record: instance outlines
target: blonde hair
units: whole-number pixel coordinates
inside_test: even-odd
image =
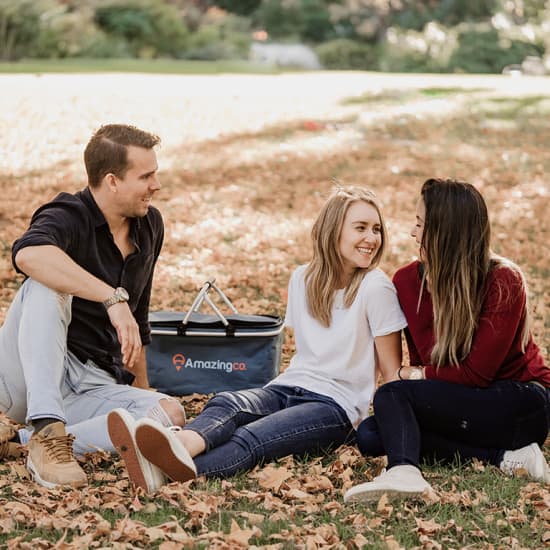
[[[365,274],[376,267],[379,263],[384,251],[387,240],[387,232],[379,205],[374,194],[365,188],[350,186],[336,188],[324,205],[313,226],[311,234],[313,247],[313,257],[306,269],[305,278],[307,302],[310,314],[325,327],[330,327],[334,294],[339,287],[344,269],[344,261],[340,251],[339,243],[343,224],[346,214],[351,204],[358,201],[363,201],[373,206],[377,212],[380,220],[381,232],[381,245],[368,268],[357,268],[354,273],[344,292],[344,304],[346,308],[350,307],[356,296],[360,285]]]
[[[522,272],[515,264],[492,253],[490,249],[490,226],[486,204],[480,193],[470,184],[453,180],[429,179],[424,183],[421,192],[426,211],[421,245],[426,263],[422,279],[421,294],[427,280],[433,305],[435,344],[431,353],[431,362],[438,367],[447,364],[457,365],[466,358],[470,351],[486,294],[487,277],[493,268],[508,267],[516,272],[527,293],[526,283]],[[522,348],[526,347],[530,334],[526,303],[522,323]],[[504,295],[504,289],[499,289],[499,302],[503,303],[511,298]]]

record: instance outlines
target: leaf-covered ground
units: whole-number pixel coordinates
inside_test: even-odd
[[[392,242],[382,266],[390,274],[417,253],[410,233],[418,188],[427,177],[459,177],[479,186],[492,212],[494,248],[523,266],[530,286],[533,332],[547,359],[550,348],[549,172],[550,168],[550,82],[544,79],[516,81],[500,79],[379,77],[353,74],[235,77],[118,77],[113,80],[78,77],[2,77],[0,159],[0,321],[21,282],[10,265],[10,244],[24,230],[34,209],[61,190],[76,191],[84,186],[81,151],[92,130],[101,123],[126,121],[157,132],[165,139],[159,154],[163,187],[156,200],[166,222],[166,240],[155,278],[152,309],[186,309],[203,281],[213,275],[240,311],[284,314],[288,277],[295,266],[308,260],[310,224],[335,181],[368,185],[383,203]],[[0,464],[0,546],[11,548],[239,548],[541,548],[550,546],[550,487],[519,476],[513,479],[478,463],[425,469],[436,493],[427,499],[397,504],[382,500],[375,506],[343,505],[342,494],[351,484],[372,478],[383,466],[382,460],[364,459],[353,447],[344,447],[327,456],[307,460],[285,459],[228,480],[168,485],[152,496],[132,490],[120,461],[100,452],[85,462],[91,485],[83,491],[47,491],[28,480],[23,458]],[[205,403],[202,395],[183,398],[189,416],[195,415]],[[294,349],[289,338],[283,349],[283,369]]]

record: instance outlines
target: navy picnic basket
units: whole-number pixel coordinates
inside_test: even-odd
[[[168,311],[150,312],[149,317],[153,341],[147,348],[147,367],[150,386],[168,395],[188,395],[194,393],[208,394],[228,390],[237,390],[263,386],[279,373],[283,335],[283,320],[277,316],[240,314],[212,278],[203,285],[187,314]],[[208,294],[213,289],[232,313],[224,315]],[[213,314],[200,313],[199,309],[205,301],[212,308]]]

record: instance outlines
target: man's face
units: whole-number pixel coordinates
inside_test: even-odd
[[[158,167],[155,151],[153,149],[149,149],[133,146],[128,146],[128,163],[129,167],[123,179],[117,177],[117,188],[116,186],[118,208],[121,215],[125,217],[142,217],[146,215],[154,194],[157,191],[161,188],[157,173]]]

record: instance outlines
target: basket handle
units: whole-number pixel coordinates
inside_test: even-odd
[[[233,313],[238,314],[237,310],[219,287],[215,283],[215,278],[211,278],[205,282],[203,286],[198,293],[192,305],[182,321],[179,332],[184,335],[191,315],[194,312],[198,312],[205,300],[225,327],[227,336],[233,336],[235,331],[234,327],[230,323],[214,302],[212,300],[208,294],[210,289],[214,289],[222,300],[230,309]]]

